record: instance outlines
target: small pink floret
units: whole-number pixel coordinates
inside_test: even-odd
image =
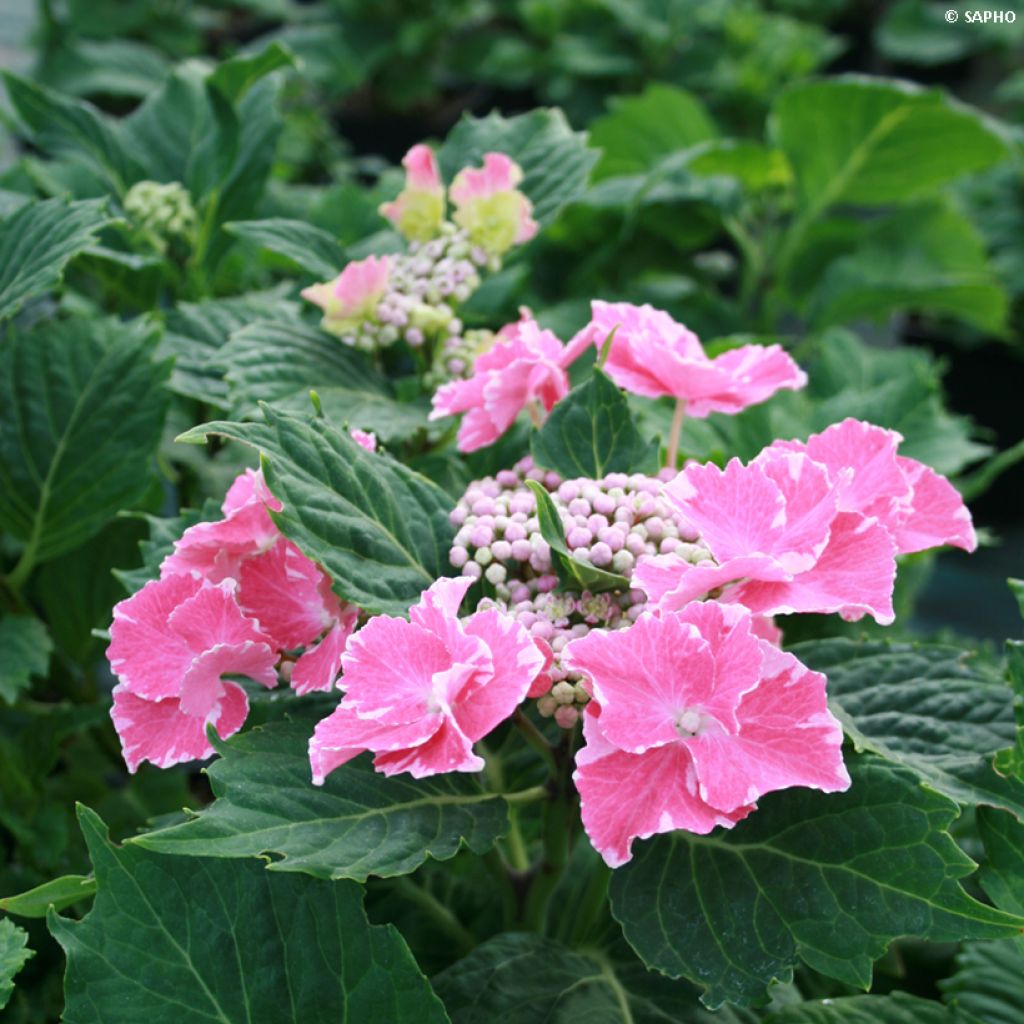
[[[457,609],[473,580],[463,577],[436,581],[411,610],[409,621],[384,615],[374,617],[350,639],[342,661],[344,698],[336,710],[317,725],[309,749],[314,783],[321,785],[330,771],[366,750],[375,752],[375,768],[387,775],[405,771],[418,778],[450,771],[480,771],[484,762],[473,752],[473,745],[514,711],[546,664],[545,656],[522,626],[509,616],[489,609],[460,620]]]
[[[647,305],[593,301],[591,322],[573,340],[601,348],[613,329],[615,333],[604,369],[620,387],[650,398],[669,396],[685,402],[688,417],[703,418],[714,412],[733,414],[769,398],[781,389],[798,390],[806,385],[807,377],[780,345],[747,345],[727,351],[711,360],[696,335],[664,312]]]
[[[810,786],[830,793],[848,788],[849,780],[841,756],[842,728],[826,707],[825,678],[756,635],[751,615],[743,608],[701,601],[661,615],[644,613],[628,631],[595,631],[566,645],[561,664],[580,672],[594,697],[583,720],[586,745],[577,756],[574,778],[580,794],[583,824],[592,842],[610,866],[617,867],[630,859],[632,840],[678,829],[705,835],[717,826],[730,827],[750,813],[763,794],[794,786]]]
[[[446,383],[434,395],[431,419],[466,413],[458,433],[458,448],[465,453],[492,444],[507,431],[527,405],[535,401],[549,411],[569,390],[567,367],[582,350],[579,346],[564,346],[550,330],[543,329],[531,318],[527,316],[499,332],[503,338],[475,361],[472,378]]]

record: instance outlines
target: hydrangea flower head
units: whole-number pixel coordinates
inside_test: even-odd
[[[511,426],[521,411],[536,399],[549,411],[569,390],[567,368],[586,346],[578,343],[564,346],[550,330],[543,329],[527,314],[523,319],[499,332],[500,340],[476,359],[470,379],[452,381],[440,387],[433,397],[432,419],[466,412],[458,434],[458,449],[467,452],[492,444]]]
[[[593,301],[591,322],[577,337],[600,348],[614,329],[614,336],[604,369],[620,388],[651,398],[669,396],[686,403],[687,416],[701,419],[713,412],[732,414],[764,401],[781,389],[799,389],[806,385],[807,377],[780,345],[747,345],[729,350],[712,359],[707,356],[697,336],[664,312],[647,305]]]
[[[717,826],[730,827],[750,813],[763,794],[794,786],[808,786],[827,792],[844,791],[850,784],[841,756],[842,727],[827,709],[824,677],[754,634],[750,614],[743,608],[698,601],[670,614],[644,613],[629,630],[610,632],[596,630],[566,646],[563,660],[582,673],[597,713],[584,715],[585,746],[577,756],[574,778],[581,800],[581,815],[589,838],[611,867],[630,860],[632,840],[678,829],[705,835]]]
[[[375,318],[378,305],[387,289],[392,262],[388,256],[376,256],[370,255],[362,260],[350,262],[333,281],[313,285],[306,288],[301,293],[304,298],[321,307],[324,313],[322,324],[324,330],[340,336],[345,336],[357,330],[364,322]]]
[[[632,579],[662,610],[675,610],[714,591],[722,601],[738,602],[762,616],[798,612],[838,613],[851,621],[870,613],[880,624],[892,623],[896,548],[887,530],[875,518],[841,508],[838,489],[825,468],[804,454],[767,450],[748,466],[733,458],[724,470],[712,464],[690,465],[664,488],[679,515],[697,531],[714,559],[695,565],[670,554],[640,559]]]
[[[471,242],[491,255],[501,256],[515,245],[524,243],[536,236],[539,226],[532,218],[532,203],[517,187],[524,177],[521,168],[505,154],[491,152],[484,155],[484,165],[481,169],[465,168],[457,174],[449,189],[449,196],[456,209],[453,218],[456,224],[467,231]]]
[[[413,241],[427,242],[436,236],[444,219],[444,190],[440,177],[435,156],[430,148],[423,144],[417,144],[408,151],[402,162],[406,170],[405,188],[393,202],[381,204],[380,211],[405,237]]]
[[[950,545],[971,552],[977,547],[977,540],[969,512],[959,494],[949,481],[924,464],[897,453],[903,437],[897,432],[850,417],[803,441],[776,441],[767,451],[802,452],[826,468],[837,487],[838,507],[842,510],[876,517],[892,536],[899,554],[913,553],[937,546]]]
[[[465,577],[437,580],[410,611],[410,621],[381,614],[350,638],[343,660],[342,687],[346,693],[338,709],[317,725],[309,747],[314,782],[321,785],[329,772],[367,750],[375,752],[375,768],[387,775],[406,771],[418,778],[449,771],[479,772],[485,765],[472,746],[514,711],[546,664],[546,656],[521,625],[494,609],[482,611],[460,620],[458,608],[473,580]]]
[[[229,579],[215,585],[194,576],[175,575],[148,582],[141,590],[115,607],[107,656],[120,682],[115,688],[112,716],[131,773],[145,759],[161,767],[212,755],[213,751],[206,736],[206,725],[212,722],[223,739],[240,729],[248,712],[248,700],[242,687],[222,679],[225,674],[242,674],[269,688],[277,684],[275,643],[238,606],[235,582]]]

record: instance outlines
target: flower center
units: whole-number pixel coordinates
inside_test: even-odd
[[[700,730],[703,723],[703,717],[700,712],[692,709],[686,709],[676,714],[674,725],[675,729],[680,736],[684,738],[688,738],[697,735]]]

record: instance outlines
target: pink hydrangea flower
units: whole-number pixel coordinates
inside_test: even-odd
[[[331,771],[366,750],[374,751],[376,769],[388,775],[406,771],[418,778],[448,771],[480,772],[485,762],[473,752],[473,745],[513,712],[545,665],[545,655],[516,620],[492,608],[459,620],[458,609],[473,580],[464,577],[437,580],[410,611],[410,621],[383,615],[375,617],[349,640],[341,683],[346,695],[337,709],[317,725],[309,749],[314,783],[321,784]]]
[[[449,196],[456,209],[452,219],[467,232],[471,242],[492,255],[500,256],[516,244],[522,244],[536,236],[539,226],[532,218],[532,203],[517,187],[524,177],[521,168],[505,154],[492,152],[484,154],[484,165],[481,169],[465,168],[457,174],[449,189]]]
[[[322,324],[324,330],[339,335],[345,335],[356,330],[366,321],[375,319],[378,305],[387,288],[391,269],[391,259],[387,256],[369,256],[362,260],[350,262],[333,281],[315,284],[304,289],[301,293],[304,298],[321,307],[324,313]]]
[[[630,860],[632,840],[678,829],[705,835],[717,826],[729,828],[750,813],[763,794],[799,785],[830,792],[845,790],[851,784],[841,756],[842,728],[826,707],[825,678],[754,634],[749,613],[739,607],[698,601],[670,614],[644,613],[628,631],[595,630],[565,646],[562,663],[581,673],[599,713],[583,715],[586,746],[577,755],[574,779],[580,795],[582,822],[593,844],[612,868]]]
[[[804,441],[777,441],[767,451],[802,452],[827,469],[836,485],[840,510],[876,517],[892,536],[899,554],[912,553],[948,544],[971,552],[977,547],[977,541],[970,514],[959,494],[949,481],[924,464],[898,454],[898,446],[904,438],[897,432],[849,417]]]
[[[304,650],[291,671],[291,686],[299,693],[331,689],[340,669],[341,655],[348,636],[354,628],[359,610],[341,603],[331,590],[329,577],[293,543],[282,536],[270,517],[269,510],[280,511],[283,505],[268,490],[261,471],[247,470],[231,485],[223,504],[224,520],[191,526],[175,544],[175,550],[161,563],[162,578],[184,573],[215,583],[229,578],[238,584],[237,601],[244,613],[256,620],[278,651]]]
[[[799,612],[837,612],[851,620],[869,614],[882,624],[892,623],[896,547],[889,533],[877,519],[841,507],[839,490],[826,468],[805,455],[768,449],[748,466],[733,458],[724,470],[712,465],[690,465],[664,488],[679,516],[698,532],[715,561],[692,564],[672,553],[640,559],[632,579],[662,610],[674,610],[713,592],[723,601],[740,603],[759,615]]]
[[[382,204],[378,210],[406,237],[415,241],[428,241],[436,235],[444,218],[444,191],[434,154],[428,146],[419,144],[412,147],[404,157],[402,163],[406,170],[405,188],[393,202]]]
[[[354,441],[366,450],[370,452],[376,452],[377,448],[377,436],[372,432],[368,432],[354,428],[350,430],[350,435]]]
[[[601,348],[611,331],[616,331],[604,368],[619,387],[650,398],[669,396],[686,403],[687,416],[703,419],[713,412],[732,414],[764,401],[782,388],[795,390],[806,386],[807,377],[780,345],[747,345],[732,349],[710,360],[697,336],[664,312],[647,305],[638,305],[592,301],[592,320],[576,338]]]
[[[141,590],[115,607],[107,656],[120,682],[115,688],[112,716],[131,773],[145,759],[161,767],[212,755],[213,751],[206,737],[206,724],[213,724],[223,739],[240,729],[249,708],[243,688],[222,678],[226,674],[244,675],[269,688],[277,684],[275,643],[238,606],[235,582],[227,579],[217,585],[189,575],[173,575],[147,583]]]
[[[539,401],[548,412],[569,390],[567,368],[587,345],[575,342],[565,347],[551,331],[542,328],[531,318],[526,317],[499,332],[502,340],[475,360],[472,378],[445,383],[434,395],[431,419],[466,413],[458,434],[459,451],[469,452],[494,443],[513,423],[521,411],[534,401]]]

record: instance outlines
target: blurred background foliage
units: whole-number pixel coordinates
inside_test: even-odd
[[[111,681],[101,654],[112,605],[151,575],[183,520],[167,520],[222,493],[241,454],[173,445],[172,437],[203,419],[251,413],[256,399],[301,401],[312,382],[344,406],[355,399],[343,371],[289,347],[315,317],[297,291],[351,259],[400,244],[376,210],[401,187],[397,161],[417,141],[439,143],[446,172],[494,147],[520,161],[544,231],[475,294],[464,312],[467,325],[498,327],[526,305],[565,339],[584,323],[591,297],[654,303],[695,329],[713,350],[748,339],[783,340],[809,372],[810,386],[737,416],[687,424],[683,448],[702,459],[752,455],[773,438],[802,435],[851,414],[901,430],[907,453],[952,476],[968,497],[989,546],[975,555],[916,556],[901,572],[901,608],[919,634],[995,638],[1020,631],[1013,602],[1000,580],[1024,572],[1021,385],[1024,380],[1024,4],[1004,0],[1013,24],[967,24],[968,4],[834,0],[261,0],[191,3],[180,0],[6,0],[0,7],[0,63],[9,74],[0,103],[0,451],[8,498],[0,498],[0,630],[12,656],[0,674],[0,836],[6,852],[0,891],[18,892],[84,864],[71,807],[86,800],[119,835],[205,796],[201,775],[144,767],[128,787],[105,706]],[[525,448],[520,434],[466,461],[432,449],[425,402],[408,367],[397,363],[367,376],[362,400],[387,445],[457,495],[468,478],[512,462]],[[35,957],[22,972],[6,1021],[50,1021],[60,1004],[59,955],[38,919],[28,923]],[[181,183],[187,229],[147,226],[126,197],[137,182]],[[672,410],[637,402],[645,432],[664,434]],[[102,472],[104,495],[86,489],[77,472]],[[36,428],[42,439],[27,453],[16,439]]]

